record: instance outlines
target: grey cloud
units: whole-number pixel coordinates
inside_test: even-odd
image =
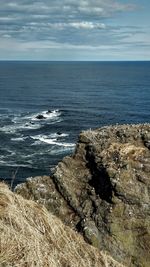
[[[8,1],[1,0],[0,12],[1,14],[14,15],[19,13],[20,14],[26,14],[26,13],[30,15],[33,14],[42,15],[46,14],[54,16],[53,17],[53,19],[59,15],[61,20],[64,17],[65,20],[67,15],[69,19],[70,18],[74,19],[82,17],[83,20],[84,17],[89,18],[95,16],[95,18],[105,17],[110,15],[114,12],[129,10],[132,8],[132,5],[126,4],[122,4],[118,1],[110,0],[79,0],[81,1],[69,0],[54,0],[46,1],[48,0],[41,1],[37,1],[33,0],[29,1],[24,1],[16,0],[16,2]]]
[[[97,46],[101,45],[114,44],[121,41],[125,38],[128,38],[130,34],[135,32],[137,29],[127,29],[116,26],[110,27],[112,26],[107,25],[107,18],[109,18],[117,12],[129,11],[135,8],[135,6],[130,4],[124,4],[119,0],[60,0],[45,0],[41,1],[29,0],[18,0],[14,1],[6,0],[1,0],[0,11],[0,36],[6,39],[12,38],[17,40],[21,43],[26,42],[33,42],[33,45],[37,41],[55,40],[56,43],[64,44],[68,43],[71,45],[90,45]]]

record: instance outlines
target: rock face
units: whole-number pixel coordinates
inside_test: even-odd
[[[78,222],[80,218],[79,217],[72,209],[64,198],[59,192],[56,187],[51,177],[47,176],[38,176],[34,178],[27,178],[25,183],[17,185],[15,189],[15,191],[23,196],[23,197],[27,199],[36,201],[36,202],[45,206],[49,212],[55,215],[60,218],[66,224],[73,227],[74,229],[75,222],[77,223]],[[72,221],[72,217],[73,219],[73,224]]]
[[[117,260],[128,266],[145,267],[150,267],[150,149],[150,124],[144,124],[142,125],[128,125],[103,127],[99,129],[86,131],[80,134],[78,143],[74,155],[63,159],[56,168],[52,178],[50,179],[55,185],[56,191],[59,191],[59,197],[65,201],[67,208],[72,215],[67,222],[71,226],[82,232],[87,241],[101,250],[107,251]],[[26,185],[18,186],[17,191],[24,195],[23,191]],[[61,212],[59,214],[61,218]]]

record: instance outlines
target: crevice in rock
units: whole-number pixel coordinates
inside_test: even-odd
[[[108,203],[112,203],[112,193],[113,191],[110,179],[108,174],[103,164],[97,166],[94,155],[91,153],[89,153],[89,150],[87,146],[86,161],[87,159],[87,166],[90,170],[92,177],[90,181],[89,180],[89,185],[95,189],[95,193],[103,200],[107,201]]]
[[[144,135],[141,135],[141,138],[143,142],[144,146],[150,150],[150,136],[149,136],[145,134],[146,135],[142,134]]]

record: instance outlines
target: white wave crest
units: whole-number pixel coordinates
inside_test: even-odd
[[[33,121],[46,120],[54,120],[61,116],[61,112],[57,109],[56,110],[48,111],[43,111],[40,113],[35,114],[29,117],[30,116],[26,117],[29,118]],[[41,115],[41,119],[40,117]]]
[[[59,148],[53,149],[48,153],[51,155],[58,155],[64,153],[66,150],[66,152],[71,151],[75,150],[74,149],[74,147],[63,147],[61,148],[60,146]]]
[[[0,161],[0,166],[10,167],[8,166],[12,167],[16,167],[20,168],[18,167],[30,168],[34,168],[35,170],[35,167],[30,164],[18,164],[11,161],[12,162],[1,160]]]
[[[34,130],[38,129],[42,127],[44,122],[53,124],[61,122],[63,120],[59,117],[61,116],[61,112],[57,109],[55,110],[49,111],[43,111],[40,113],[36,113],[38,114],[33,113],[28,115],[23,116],[20,114],[19,114],[12,119],[13,124],[5,125],[7,126],[0,127],[0,131],[7,133],[13,134],[14,133],[17,131],[22,130]]]
[[[51,138],[55,138],[53,139],[57,138],[60,138],[69,136],[70,135],[66,133],[56,132],[58,133],[53,133],[48,136]]]
[[[58,142],[57,138],[48,138],[48,136],[42,135],[39,135],[35,136],[31,136],[32,139],[36,140],[36,144],[39,144],[39,141],[42,142],[52,145],[54,145],[64,147],[75,147],[75,145],[76,144],[72,143]]]
[[[27,137],[18,137],[14,138],[11,138],[11,141],[19,141],[17,142],[21,141],[25,141],[23,140],[27,139]]]
[[[41,125],[36,123],[37,124],[30,124],[26,123],[20,124],[21,123],[16,123],[16,124],[4,126],[2,127],[0,127],[0,131],[7,133],[14,134],[12,133],[17,133],[15,132],[19,130],[32,129],[30,130],[36,129],[34,130],[41,128]]]

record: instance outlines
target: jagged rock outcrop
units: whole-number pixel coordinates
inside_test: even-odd
[[[74,155],[69,157],[65,157],[57,166],[53,175],[52,180],[61,196],[66,202],[73,215],[70,220],[70,225],[75,227],[78,231],[82,232],[85,238],[88,242],[102,250],[108,251],[114,258],[128,266],[145,267],[150,267],[150,171],[150,124],[142,124],[140,125],[128,125],[103,127],[99,129],[86,131],[80,134],[78,143]],[[16,190],[23,194],[24,186],[22,185]]]

